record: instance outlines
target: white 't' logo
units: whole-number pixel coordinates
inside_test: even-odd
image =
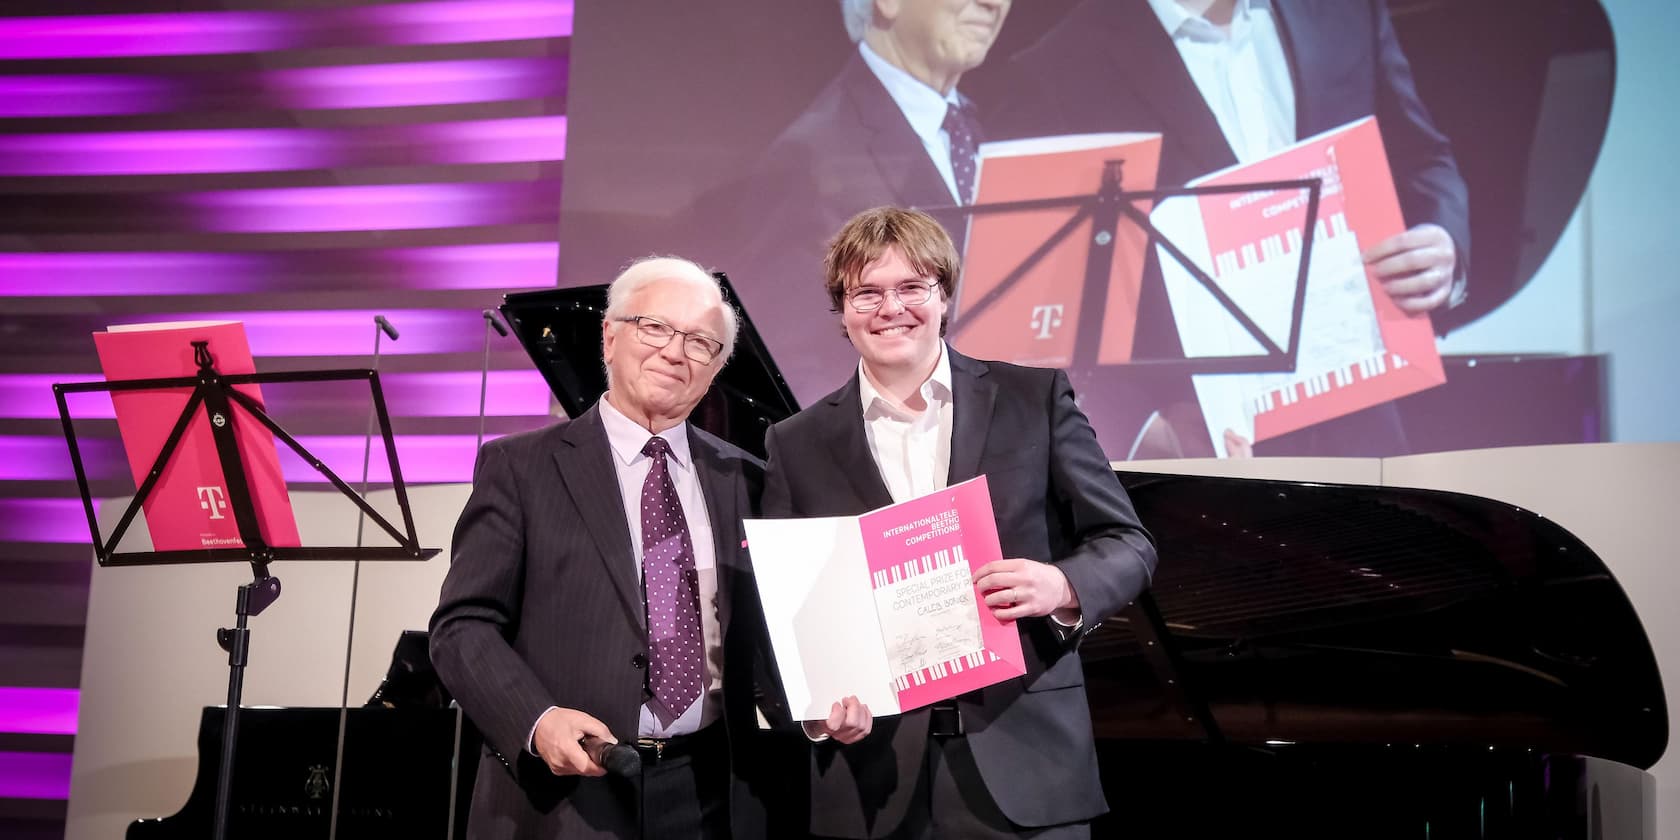
[[[1041,340],[1050,339],[1052,330],[1062,324],[1063,304],[1033,306],[1030,326],[1037,331],[1035,338]]]
[[[213,520],[225,519],[221,512],[227,507],[224,490],[219,486],[201,486],[196,488],[200,502],[201,508],[209,512],[209,518]]]

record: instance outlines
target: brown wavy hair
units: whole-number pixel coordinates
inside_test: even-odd
[[[850,219],[830,241],[824,260],[824,283],[834,312],[842,311],[847,290],[855,286],[868,266],[894,247],[898,248],[912,268],[921,275],[935,281],[947,301],[952,299],[960,274],[960,260],[954,244],[942,226],[925,212],[889,206],[863,211]],[[946,330],[942,322],[941,335]]]

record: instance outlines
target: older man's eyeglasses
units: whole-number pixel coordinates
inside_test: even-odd
[[[614,320],[634,324],[639,341],[645,345],[657,348],[664,348],[678,335],[683,337],[682,349],[686,357],[699,363],[711,363],[722,353],[723,344],[716,339],[696,333],[679,330],[670,325],[649,316],[625,316]]]
[[[885,301],[887,293],[893,294],[903,306],[913,306],[926,303],[932,297],[933,285],[924,281],[915,280],[903,282],[894,288],[862,287],[856,288],[847,293],[846,298],[856,312],[870,312],[878,309]]]

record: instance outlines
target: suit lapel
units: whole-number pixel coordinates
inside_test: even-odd
[[[593,407],[567,425],[562,445],[553,456],[561,480],[597,548],[606,573],[637,625],[646,631],[645,604],[636,574],[632,545],[629,536],[628,512],[623,509],[611,452],[597,408]]]
[[[987,369],[982,363],[948,349],[951,364],[953,393],[953,425],[951,437],[948,484],[953,485],[978,476],[979,465],[989,431],[996,394],[996,385],[986,377]]]
[[[845,88],[863,126],[869,133],[867,148],[884,182],[898,204],[906,206],[941,206],[952,204],[951,193],[928,155],[921,140],[910,126],[897,104],[859,56],[854,55],[845,69]]]
[[[842,475],[846,476],[854,492],[869,510],[885,506],[893,500],[870,450],[864,427],[858,374],[854,374],[847,386],[822,403],[827,414],[825,421],[827,454]]]
[[[725,461],[712,441],[703,437],[691,423],[689,429],[690,453],[704,496],[714,541],[715,577],[718,587],[718,617],[720,626],[729,627],[730,591],[736,569],[734,559],[739,552],[740,542],[739,523],[741,518],[732,478],[739,465]]]

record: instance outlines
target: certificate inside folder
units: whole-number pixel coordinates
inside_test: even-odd
[[[859,516],[745,521],[748,542],[769,631],[790,708],[804,720],[826,719],[832,702],[855,694],[876,716],[901,713],[1026,673],[1017,628],[992,616],[972,582],[973,570],[1002,557],[987,482],[982,477]]]
[[[1310,226],[1303,191],[1271,189],[1168,198],[1157,206],[1151,218],[1275,344],[1291,347],[1292,368],[1280,371],[1200,374],[1193,379],[1211,443],[1221,456],[1226,455],[1223,430],[1230,429],[1253,441],[1263,441],[1444,383],[1445,375],[1429,316],[1407,314],[1394,303],[1360,255],[1367,247],[1406,230],[1377,121],[1368,117],[1314,136],[1265,158],[1193,180],[1189,186],[1229,186],[1314,177],[1322,181],[1321,204]],[[1255,338],[1233,320],[1233,311],[1192,278],[1184,266],[1162,255],[1162,273],[1185,354],[1190,358],[1229,357],[1259,352]],[[1296,295],[1301,260],[1308,260],[1304,294]]]

